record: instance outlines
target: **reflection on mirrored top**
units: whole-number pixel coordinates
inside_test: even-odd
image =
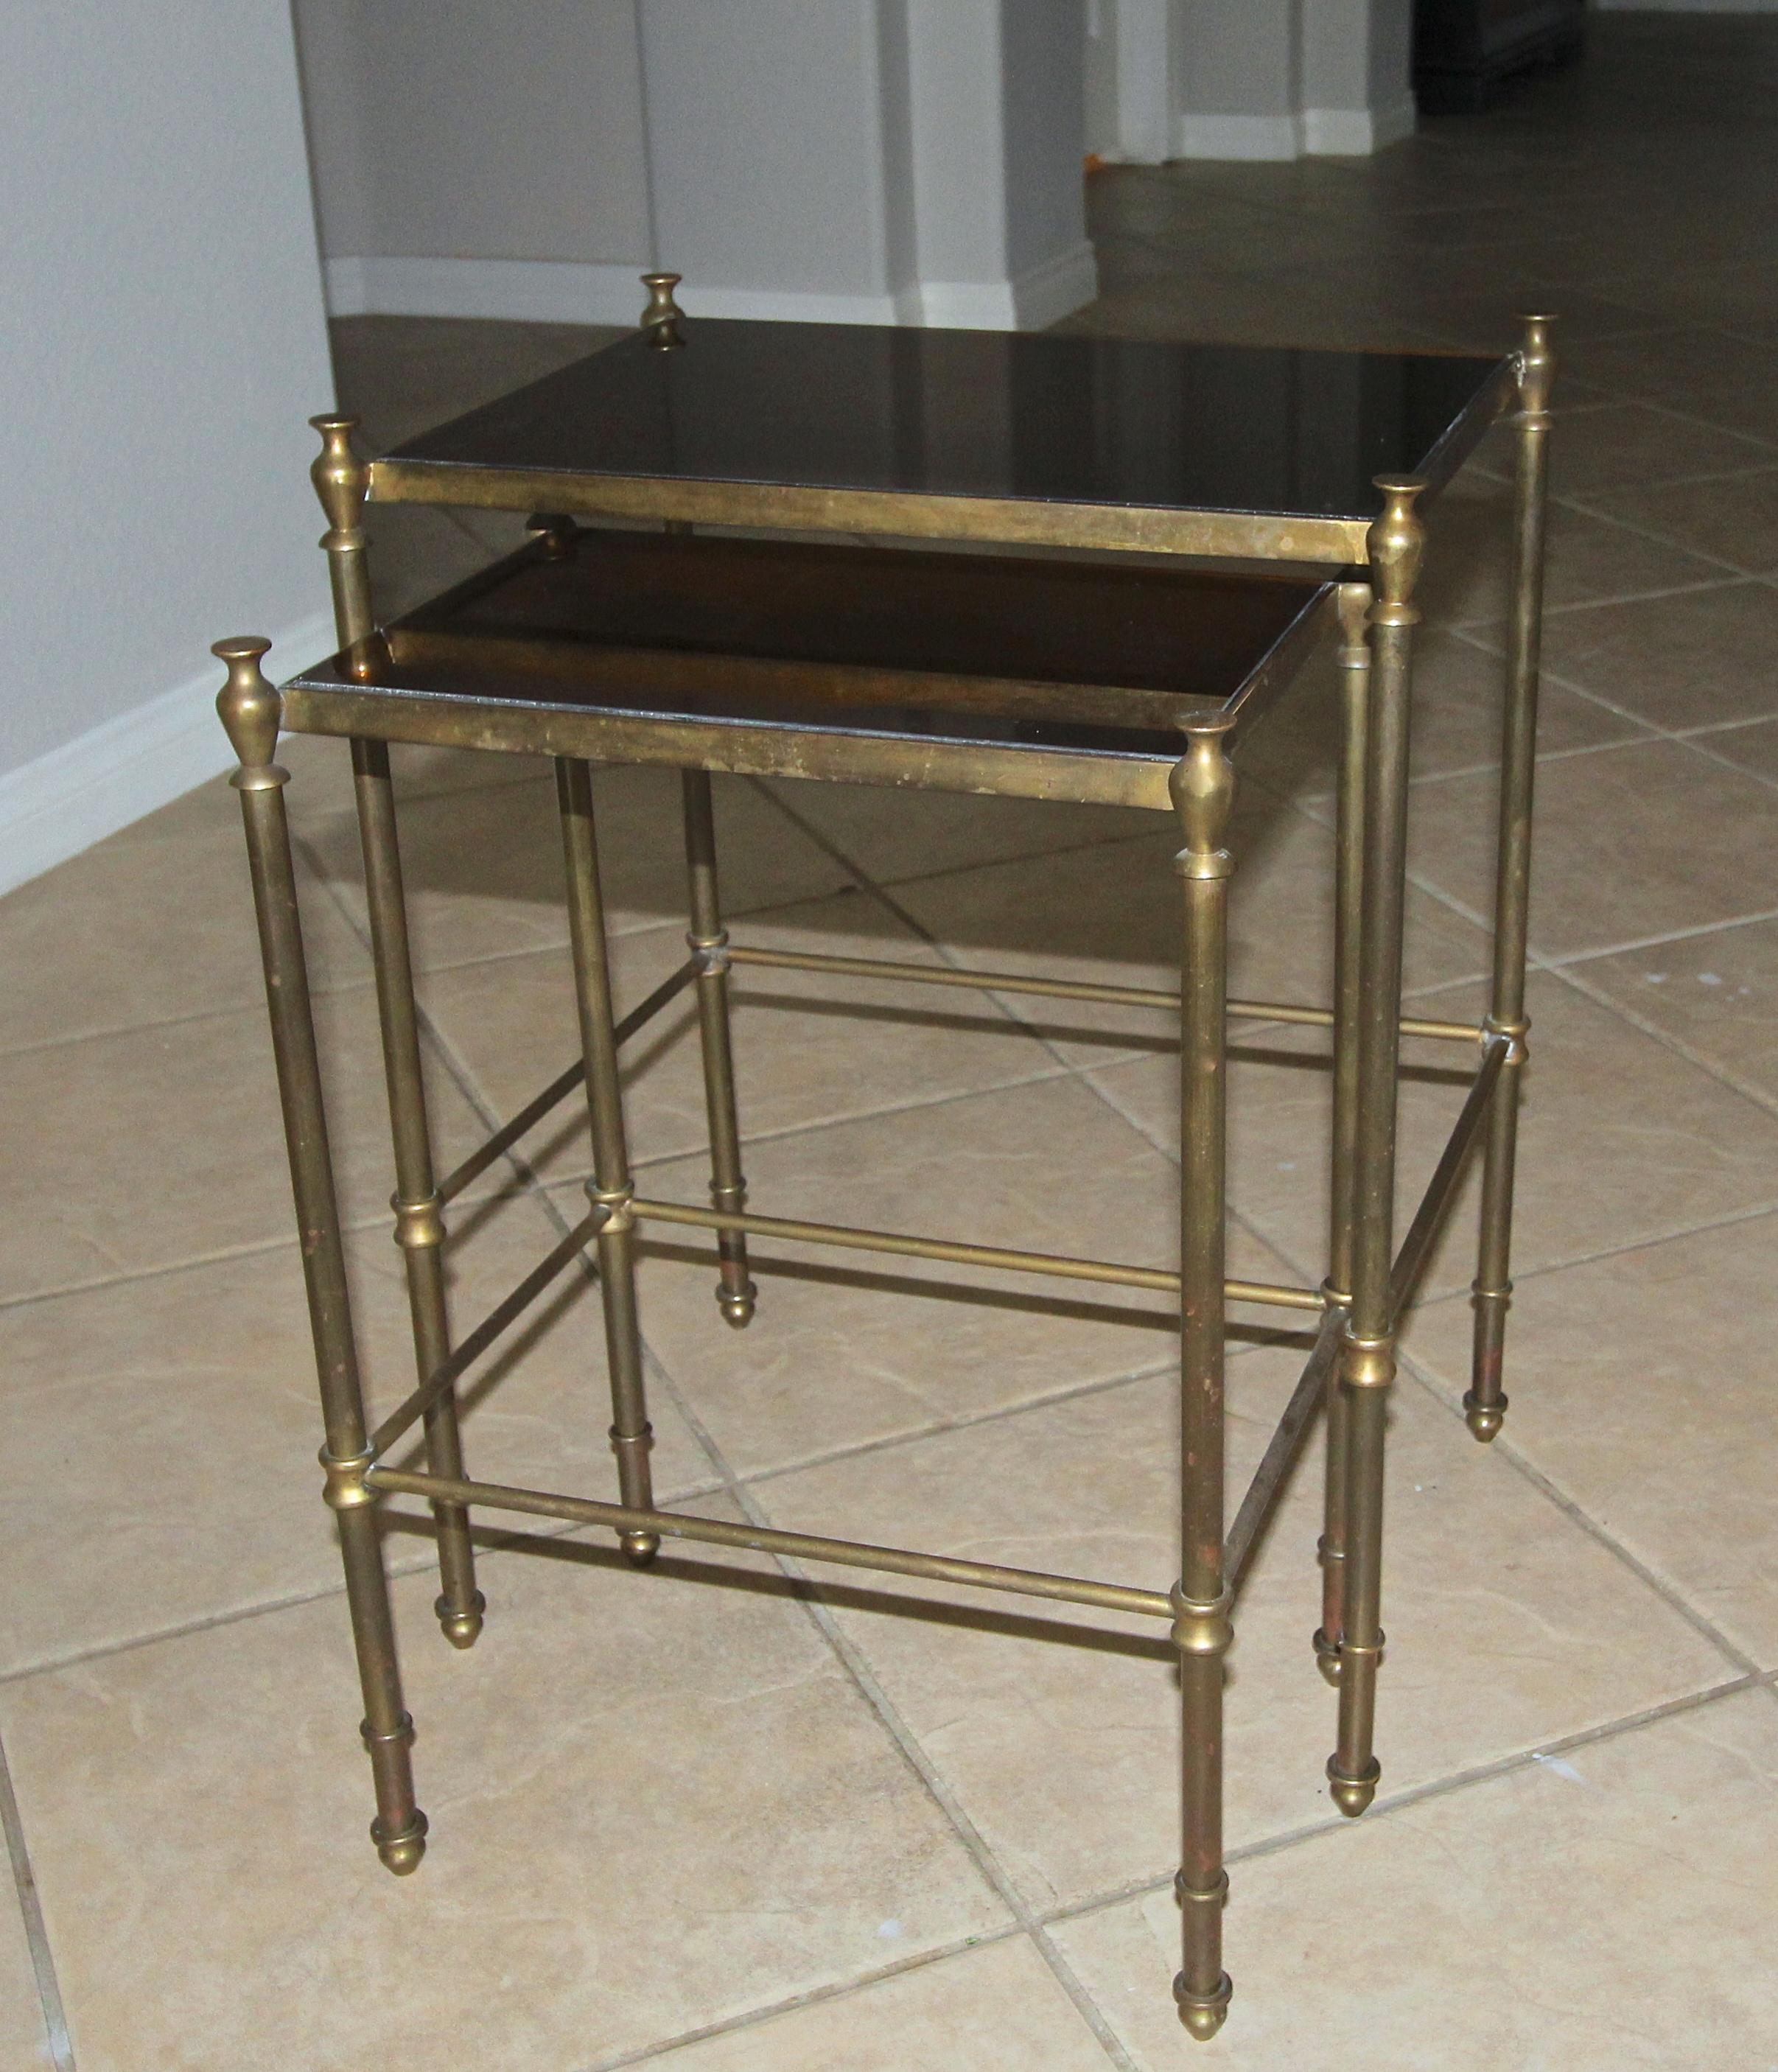
[[[1168,343],[1084,336],[689,319],[679,345],[661,347],[640,332],[399,447],[393,458],[419,467],[719,483],[1368,520],[1380,506],[1372,479],[1381,473],[1422,473],[1436,484],[1455,468],[1492,416],[1502,363],[1484,358]]]

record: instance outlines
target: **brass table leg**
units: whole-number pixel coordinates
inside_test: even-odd
[[[718,898],[713,809],[709,774],[698,769],[682,772],[685,832],[691,924],[686,939],[699,964],[696,989],[712,1169],[710,1198],[716,1210],[735,1215],[743,1211],[747,1193],[740,1166],[739,1129],[730,1022],[728,935],[722,923]],[[736,1231],[718,1232],[719,1273],[717,1300],[724,1318],[735,1328],[744,1328],[754,1314],[757,1290],[748,1273],[746,1235]]]
[[[405,904],[387,745],[379,741],[354,739],[352,757],[397,1174],[395,1240],[404,1253],[418,1381],[424,1383],[451,1355],[442,1249],[445,1231],[436,1186],[421,1060]],[[461,1506],[438,1502],[433,1507],[438,1540],[442,1591],[434,1608],[447,1638],[460,1649],[471,1646],[481,1630],[486,1601],[476,1587],[467,1513]],[[447,1389],[426,1412],[425,1431],[428,1468],[436,1475],[460,1481],[464,1473],[455,1389]]]
[[[1372,1803],[1380,1770],[1373,1748],[1376,1683],[1383,1643],[1380,1612],[1385,1405],[1394,1372],[1394,1324],[1390,1286],[1406,847],[1412,629],[1420,615],[1411,602],[1425,541],[1414,504],[1422,486],[1416,479],[1380,477],[1385,508],[1368,536],[1374,600],[1368,614],[1373,656],[1364,784],[1365,829],[1351,1238],[1352,1305],[1340,1363],[1346,1419],[1345,1545],[1337,1746],[1326,1768],[1333,1798],[1344,1812],[1356,1816]]]
[[[633,1190],[624,1134],[604,915],[600,887],[589,765],[578,758],[558,758],[555,767],[564,846],[568,909],[593,1142],[595,1175],[586,1190],[592,1202],[608,1212],[596,1240],[613,1409],[611,1437],[618,1466],[620,1500],[627,1508],[645,1510],[652,1507],[649,1461],[652,1433],[647,1416],[635,1279]],[[626,1530],[619,1536],[624,1552],[634,1566],[646,1566],[658,1553],[659,1536],[648,1530]]]
[[[377,1811],[371,1832],[383,1863],[397,1876],[413,1871],[422,1856],[427,1823],[414,1802],[410,1754],[413,1723],[403,1708],[389,1597],[372,1494],[363,1480],[368,1453],[283,793],[289,775],[273,761],[282,705],[258,667],[269,642],[245,636],[218,643],[213,650],[229,672],[217,707],[241,766],[233,780],[241,796],[323,1416],[326,1498],[336,1513],[365,1714],[361,1730],[372,1767]]]
[[[1368,585],[1343,584],[1339,599],[1342,637],[1337,656],[1342,686],[1343,731],[1337,809],[1332,1111],[1328,1278],[1324,1292],[1330,1303],[1349,1308],[1352,1297],[1353,1192],[1358,1109],[1358,1046],[1363,979],[1360,956],[1363,927],[1365,767],[1371,662],[1366,620],[1373,598]],[[1344,1610],[1347,1450],[1346,1403],[1337,1365],[1330,1371],[1326,1400],[1324,1524],[1318,1552],[1323,1573],[1323,1620],[1312,1642],[1322,1673],[1330,1684],[1338,1686]]]
[[[1525,1010],[1532,808],[1535,761],[1544,566],[1550,395],[1554,370],[1546,316],[1529,316],[1521,351],[1513,537],[1513,572],[1501,772],[1492,1002],[1486,1026],[1512,1042],[1492,1103],[1485,1151],[1478,1272],[1472,1290],[1475,1314],[1471,1384],[1463,1400],[1469,1429],[1484,1443],[1498,1434],[1508,1401],[1502,1386],[1504,1335],[1512,1290],[1509,1262],[1518,1112],[1529,1026]]]
[[[1224,845],[1235,784],[1225,741],[1232,721],[1217,717],[1187,724],[1188,746],[1171,781],[1184,841],[1177,861],[1182,880],[1181,1481],[1182,1565],[1173,1600],[1182,1688],[1182,1861],[1175,1886],[1182,1908],[1182,1968],[1173,1985],[1180,2017],[1193,2037],[1208,2039],[1224,2022],[1232,1989],[1221,1962],[1221,1918],[1227,1891],[1222,1837],[1224,1659],[1233,1638],[1223,1563],[1227,895],[1232,861]]]

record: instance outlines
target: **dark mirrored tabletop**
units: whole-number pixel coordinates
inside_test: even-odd
[[[1435,490],[1460,464],[1509,393],[1510,362],[1453,355],[1347,352],[884,327],[686,319],[670,346],[642,331],[401,446],[373,466],[375,498],[871,532],[1348,563],[1362,557],[1364,530],[1378,512],[1377,475],[1418,475]]]
[[[290,729],[662,763],[779,775],[820,775],[1163,806],[1187,721],[1220,710],[1245,732],[1283,690],[1326,620],[1334,585],[1298,574],[1242,574],[1112,561],[866,548],[798,541],[597,529],[545,538],[391,624],[377,640],[286,685],[285,722]]]

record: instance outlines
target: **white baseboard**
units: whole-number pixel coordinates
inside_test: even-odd
[[[674,292],[688,315],[792,322],[884,324],[916,321],[912,294],[833,294],[735,287],[698,287],[686,282]]]
[[[1241,114],[1184,113],[1179,118],[1175,140],[1177,157],[1186,158],[1262,161],[1290,160],[1300,156],[1303,146],[1301,118],[1294,114],[1270,116]]]
[[[35,878],[233,765],[234,759],[214,707],[224,676],[220,664],[207,659],[204,668],[180,684],[0,777],[0,893]],[[287,676],[331,654],[335,644],[331,615],[322,612],[287,627],[276,635],[267,669]]]
[[[635,323],[643,300],[637,266],[514,261],[344,257],[327,261],[327,303],[335,316],[369,314],[495,318],[525,321]],[[1097,292],[1096,257],[1090,243],[1084,241],[1009,282],[914,283],[893,294],[829,294],[683,284],[676,294],[688,314],[799,322],[921,324],[950,327],[1001,329],[1042,327],[1092,300]]]
[[[630,265],[411,257],[348,257],[328,259],[325,269],[327,305],[332,315],[389,314],[500,319],[537,322],[634,324],[647,298],[638,281],[646,261]]]
[[[1099,291],[1097,254],[1089,240],[1080,243],[1015,277],[1011,284],[1015,326],[1021,329],[1041,329],[1096,299]]]
[[[1304,154],[1367,156],[1414,134],[1418,115],[1413,97],[1405,97],[1393,105],[1379,109],[1313,109],[1303,111],[1301,119]]]
[[[1093,300],[1098,291],[1097,257],[1091,243],[1085,240],[1011,279],[990,282],[923,282],[917,289],[917,306],[905,319],[933,327],[995,330],[1041,329]]]

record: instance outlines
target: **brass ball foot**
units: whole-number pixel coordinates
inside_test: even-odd
[[[1332,1688],[1338,1688],[1342,1679],[1342,1658],[1339,1645],[1329,1639],[1324,1629],[1317,1629],[1312,1642],[1320,1673],[1324,1681]]]
[[[427,1823],[426,1815],[417,1808],[407,1825],[392,1836],[385,1832],[381,1818],[372,1821],[370,1832],[381,1862],[390,1873],[397,1877],[409,1876],[417,1868],[425,1852]]]
[[[644,1568],[652,1564],[658,1553],[660,1544],[659,1536],[652,1531],[636,1530],[624,1531],[620,1536],[620,1547],[625,1559],[634,1568]]]
[[[436,1601],[434,1609],[445,1637],[455,1649],[466,1650],[472,1646],[483,1629],[486,1601],[482,1592],[475,1591],[469,1605],[460,1610],[455,1610],[443,1595]]]
[[[1373,1757],[1363,1774],[1355,1778],[1344,1775],[1336,1767],[1336,1758],[1330,1758],[1327,1768],[1331,1794],[1341,1812],[1349,1818],[1357,1818],[1373,1804],[1381,1772],[1380,1763]]]
[[[757,1291],[755,1285],[750,1279],[740,1290],[733,1290],[720,1285],[716,1292],[716,1299],[724,1321],[734,1330],[745,1329],[755,1314]]]
[[[1492,1441],[1501,1429],[1508,1400],[1504,1394],[1488,1404],[1480,1402],[1473,1391],[1467,1392],[1463,1400],[1467,1424],[1473,1436],[1482,1443]]]
[[[1183,1973],[1175,1978],[1173,1990],[1181,2022],[1194,2040],[1208,2041],[1224,2025],[1232,1994],[1232,1981],[1224,1971],[1209,1995],[1193,1995],[1188,1989]]]

